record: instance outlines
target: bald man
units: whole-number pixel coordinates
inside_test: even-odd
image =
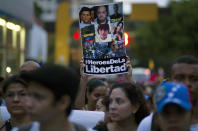
[[[29,61],[24,62],[24,64],[20,67],[19,72],[21,73],[22,72],[26,72],[34,70],[38,68],[40,68],[40,66],[37,62],[29,60]]]

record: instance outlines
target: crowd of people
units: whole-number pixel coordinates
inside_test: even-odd
[[[1,131],[57,131],[75,131],[83,131],[87,130],[104,131],[187,131],[198,131],[198,114],[197,110],[198,106],[197,102],[198,86],[198,59],[192,56],[186,55],[177,58],[170,67],[170,78],[165,81],[162,81],[152,89],[152,94],[145,95],[144,88],[133,81],[131,69],[132,70],[129,58],[127,56],[127,63],[128,73],[125,74],[124,79],[118,81],[118,79],[111,80],[104,76],[96,75],[87,75],[83,73],[84,66],[83,59],[80,63],[80,76],[76,71],[71,68],[55,64],[41,66],[33,61],[27,61],[21,66],[18,73],[11,75],[6,78],[2,78],[1,87],[0,127]],[[73,110],[97,112],[104,112],[104,119],[96,123],[93,127],[88,129],[83,123],[73,122],[69,118]],[[85,117],[84,119],[89,119],[89,117]]]

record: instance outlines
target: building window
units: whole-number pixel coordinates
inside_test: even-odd
[[[0,26],[0,46],[2,46],[3,42],[3,28],[4,27]]]
[[[13,39],[12,34],[13,36],[12,30],[8,29],[7,30],[6,43],[9,49],[9,47],[12,47],[12,37]]]

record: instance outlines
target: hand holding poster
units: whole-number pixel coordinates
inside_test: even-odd
[[[104,112],[100,111],[93,111],[77,110],[72,110],[72,112],[70,116],[69,115],[69,120],[72,122],[80,124],[84,126],[88,129],[93,129],[99,121],[104,120]]]
[[[82,46],[84,62],[85,64],[84,73],[89,74],[112,74],[125,73],[127,72],[126,63],[126,49],[124,39],[124,29],[123,12],[123,8],[122,10],[123,5],[122,2],[118,2],[120,3],[115,3],[99,5],[81,5],[79,15],[79,22],[81,33]]]

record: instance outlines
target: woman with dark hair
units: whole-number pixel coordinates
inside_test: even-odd
[[[10,113],[11,117],[9,120],[1,122],[0,125],[0,130],[10,131],[13,127],[19,126],[31,122],[30,116],[28,111],[27,108],[28,105],[27,104],[29,101],[28,89],[27,88],[28,86],[26,82],[17,75],[13,75],[13,76],[7,78],[4,83],[2,87],[3,96],[5,100],[8,112]]]
[[[87,84],[86,97],[87,98],[86,105],[85,104],[84,110],[89,110],[93,111],[96,110],[96,104],[99,98],[104,97],[106,94],[106,87],[105,83],[101,80],[97,78],[95,78],[91,79]]]
[[[121,83],[117,83],[114,85],[110,91],[109,100],[109,115],[111,122],[110,122],[105,125],[107,127],[105,128],[98,128],[98,131],[136,131],[137,129],[137,127],[140,122],[145,116],[149,115],[149,111],[147,107],[146,106],[144,96],[142,90],[134,84],[130,82],[125,82]]]
[[[114,30],[113,34],[114,38],[114,40],[119,41],[121,41],[123,38],[123,22],[121,21],[119,22],[118,22],[117,26]]]
[[[109,46],[108,50],[109,50],[107,54],[107,58],[118,57],[120,57],[118,55],[118,51],[117,53],[118,49],[117,45],[115,41],[116,40],[112,40],[112,41],[108,43],[108,48]]]
[[[91,20],[93,23],[96,17],[96,13],[95,8],[97,7],[93,7],[90,9],[91,13]]]
[[[107,95],[109,91],[108,81],[107,80],[104,76],[100,75],[90,75],[84,74],[84,69],[85,65],[83,61],[84,61],[83,58],[80,62],[80,76],[81,74],[80,81],[80,85],[78,93],[74,106],[75,109],[82,110],[89,110],[93,111],[96,110],[96,103],[98,100],[100,98]]]

